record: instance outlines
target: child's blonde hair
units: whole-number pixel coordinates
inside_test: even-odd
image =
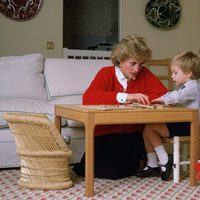
[[[192,76],[189,78],[194,79],[199,79],[200,77],[200,60],[199,56],[190,51],[186,51],[188,52],[184,52],[173,57],[173,59],[171,61],[171,66],[176,65],[180,66],[181,70],[186,74],[192,72]]]
[[[114,45],[113,50],[111,56],[112,63],[117,66],[119,66],[120,62],[122,62],[130,58],[134,58],[138,61],[143,61],[145,62],[150,59],[152,55],[152,51],[151,50],[147,45],[144,38],[140,36],[133,35],[129,35],[125,37],[120,41],[120,42]]]

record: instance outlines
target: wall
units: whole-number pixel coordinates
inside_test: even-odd
[[[23,54],[39,52],[43,53],[46,57],[62,57],[62,46],[63,30],[62,26],[63,16],[63,0],[44,0],[43,6],[41,10],[38,15],[31,20],[24,22],[20,22],[14,21],[8,18],[1,14],[0,15],[0,56],[13,55],[19,55]],[[54,41],[54,49],[46,49],[46,41]]]
[[[197,53],[200,48],[200,36],[199,19],[200,19],[199,15],[200,1],[198,0],[192,0],[188,1],[180,0],[182,10],[182,14],[181,18],[177,27],[171,30],[164,31],[160,30],[148,23],[145,17],[145,7],[148,2],[147,0],[122,0],[123,2],[123,36],[129,34],[133,34],[133,33],[142,35],[146,37],[149,45],[152,49],[154,58],[160,58],[171,57],[176,54],[182,51],[188,50],[192,50]]]
[[[123,36],[135,33],[145,36],[149,45],[153,49],[153,58],[163,58],[170,57],[184,50],[192,50],[197,53],[200,48],[200,25],[199,27],[200,16],[198,12],[200,7],[200,0],[192,0],[188,1],[184,0],[180,0],[182,8],[182,16],[179,25],[174,29],[166,31],[158,30],[148,23],[144,15],[146,3],[149,1],[145,0],[122,0],[123,11],[122,20],[122,32]],[[62,34],[63,30],[62,26],[63,10],[63,0],[44,0],[44,4],[42,10],[36,17],[29,21],[25,22],[16,22],[11,20],[0,14],[0,56],[9,55],[17,55],[35,52],[42,52],[48,57],[62,57],[62,45],[63,38]],[[55,41],[55,50],[46,50],[46,41]]]

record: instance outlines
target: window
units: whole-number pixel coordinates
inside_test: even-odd
[[[70,49],[79,49],[86,50],[90,49],[95,50],[111,50],[113,44],[118,41],[118,23],[119,25],[118,19],[119,11],[118,6],[119,8],[119,0],[64,0],[63,13],[64,13],[63,26],[63,47]]]

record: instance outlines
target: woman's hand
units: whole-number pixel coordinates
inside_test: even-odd
[[[127,101],[124,103],[130,103],[137,102],[143,104],[150,104],[149,99],[149,97],[148,96],[141,93],[131,93],[133,94],[128,94],[127,97]]]

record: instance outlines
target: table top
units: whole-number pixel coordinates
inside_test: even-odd
[[[94,113],[103,112],[139,112],[143,111],[148,112],[185,112],[198,111],[198,109],[188,108],[179,107],[169,106],[154,106],[152,105],[144,107],[138,106],[132,105],[134,106],[128,105],[89,105],[71,104],[73,105],[67,104],[57,104],[56,107],[57,108],[72,110],[75,110],[81,112],[96,112]]]
[[[145,123],[155,123],[178,122],[191,122],[194,120],[194,116],[198,114],[198,109],[194,109],[175,107],[164,107],[161,109],[155,108],[140,108],[116,107],[112,106],[112,107],[108,106],[101,108],[101,106],[94,106],[90,105],[88,106],[80,105],[76,105],[60,104],[56,106],[55,113],[58,118],[60,116],[65,118],[79,121],[85,123],[90,120],[90,125],[93,118],[95,124],[116,124]],[[89,114],[91,117],[88,119]]]

